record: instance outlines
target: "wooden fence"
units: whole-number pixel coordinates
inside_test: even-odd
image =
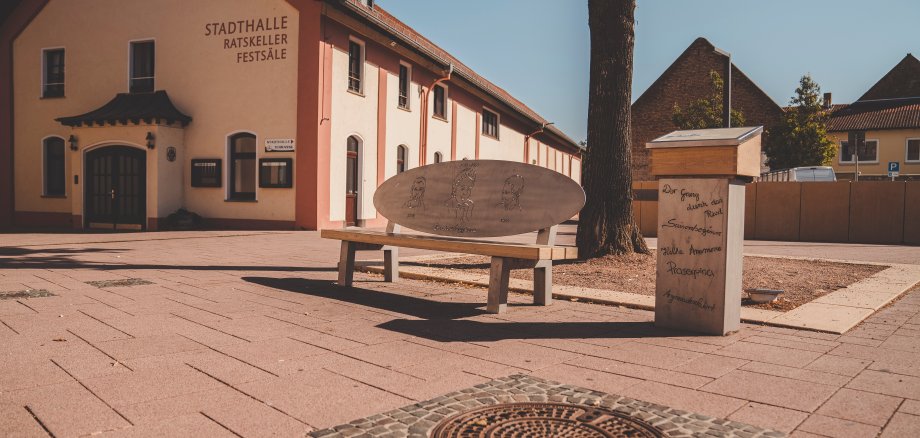
[[[745,226],[745,239],[756,240],[798,241],[885,244],[920,244],[920,181],[866,181],[856,182],[841,181],[837,182],[757,182],[746,185]],[[655,236],[657,231],[657,181],[634,182],[634,213],[644,236]]]

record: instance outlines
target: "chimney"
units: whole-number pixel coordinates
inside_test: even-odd
[[[825,109],[827,109],[831,108],[832,104],[832,93],[829,92],[825,92],[823,96],[823,105]]]

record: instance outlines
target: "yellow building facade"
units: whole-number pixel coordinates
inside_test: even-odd
[[[859,179],[880,180],[889,178],[889,163],[898,163],[900,180],[920,180],[920,60],[908,53],[903,59],[855,102],[850,104],[833,106],[828,125],[829,134],[837,145],[837,153],[831,164],[840,179],[854,180],[856,176],[858,167]]]
[[[194,8],[183,0],[128,1],[117,0],[23,0],[0,28],[0,57],[9,57],[13,63],[0,65],[0,78],[10,86],[0,88],[0,227],[41,225],[82,229],[164,229],[172,213],[184,208],[201,216],[207,226],[226,228],[314,229],[347,225],[378,226],[386,223],[371,202],[377,185],[402,170],[435,162],[465,159],[496,159],[521,161],[548,167],[580,181],[581,147],[546,120],[368,0],[196,0]]]

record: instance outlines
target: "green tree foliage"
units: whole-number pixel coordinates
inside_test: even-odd
[[[828,137],[826,124],[829,114],[825,108],[819,85],[807,74],[800,79],[800,84],[790,102],[791,107],[786,110],[783,123],[769,133],[764,150],[768,158],[768,165],[773,169],[781,169],[804,166],[817,166],[830,164],[836,152],[835,143]]]
[[[672,115],[672,122],[681,130],[716,128],[723,127],[723,81],[720,75],[715,71],[710,71],[710,76],[712,87],[712,93],[707,97],[692,101],[685,110],[675,103]],[[735,127],[744,126],[745,122],[743,114],[739,111],[731,109],[731,126]]]

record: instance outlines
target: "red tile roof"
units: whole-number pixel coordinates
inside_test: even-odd
[[[466,79],[489,94],[508,105],[526,117],[538,124],[549,122],[533,110],[515,98],[509,93],[476,73],[456,58],[377,5],[371,9],[359,0],[340,0],[341,3],[362,15],[371,22],[375,23],[396,36],[403,42],[416,47],[427,53],[433,58],[446,65],[453,64],[454,68],[454,73]],[[555,127],[550,125],[545,128],[577,149],[582,149],[580,145]]]
[[[828,122],[828,131],[836,131],[874,130],[887,129],[909,129],[920,128],[920,97],[911,97],[911,98],[859,101],[849,105],[836,105]]]

